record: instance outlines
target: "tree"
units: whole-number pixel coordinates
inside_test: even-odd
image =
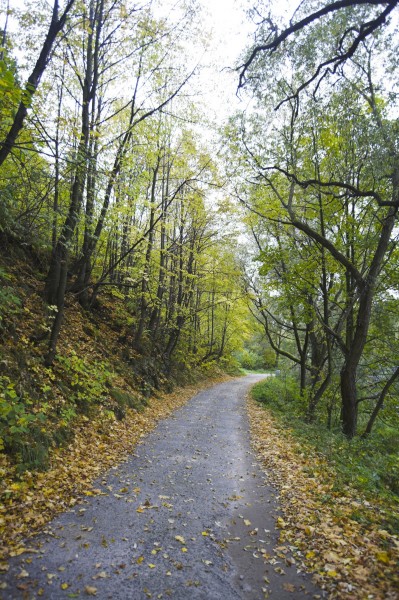
[[[57,36],[63,29],[68,16],[74,4],[75,0],[69,0],[66,5],[60,17],[59,14],[59,0],[54,0],[50,25],[38,58],[34,67],[29,77],[22,93],[22,97],[20,101],[11,126],[4,141],[1,143],[0,152],[0,166],[2,165],[9,154],[15,146],[18,135],[23,127],[25,118],[34,95],[50,59],[53,46]]]
[[[265,145],[264,140],[256,146],[245,131],[244,149],[260,181],[280,205],[283,214],[264,206],[259,210],[265,218],[290,226],[310,241],[322,256],[328,255],[335,262],[338,275],[343,285],[341,294],[343,301],[341,313],[334,323],[320,320],[331,342],[336,343],[344,356],[340,371],[343,431],[352,438],[356,431],[358,402],[356,384],[358,370],[367,341],[376,292],[385,263],[391,252],[399,202],[398,158],[395,141],[396,123],[389,120],[389,100],[382,101],[377,94],[373,61],[384,50],[386,41],[375,33],[396,5],[390,2],[378,16],[370,3],[354,3],[352,8],[341,2],[325,7],[289,27],[268,43],[253,47],[243,68],[241,81],[250,68],[253,78],[255,68],[260,69],[263,64],[259,57],[264,52],[278,49],[280,53],[271,57],[275,64],[286,57],[284,41],[293,38],[289,59],[292,69],[298,66],[290,81],[276,74],[273,100],[284,114],[285,123],[278,134],[282,142]],[[263,74],[255,80],[248,80],[261,103],[267,77]],[[372,16],[365,20],[365,10],[355,12],[358,4],[367,4]],[[328,27],[333,31],[333,45],[321,38]],[[312,40],[312,53],[303,47],[307,34]],[[304,38],[293,34],[304,31],[309,23],[313,24]],[[322,87],[331,82],[335,85],[325,93]],[[328,13],[331,17],[326,24],[321,18]],[[323,52],[329,58],[320,61]],[[335,12],[347,7],[344,13]],[[324,315],[332,315],[330,308]]]
[[[251,76],[250,71],[258,57],[264,53],[270,55],[283,47],[284,53],[284,43],[304,31],[310,38],[312,25],[324,25],[331,35],[334,25],[338,24],[338,31],[332,35],[332,43],[320,62],[315,61],[315,68],[295,89],[285,100],[298,99],[300,93],[315,82],[317,88],[325,77],[335,73],[354,57],[367,39],[373,36],[389,22],[388,18],[399,5],[398,0],[339,0],[321,6],[318,10],[313,11],[310,2],[305,2],[294,12],[297,17],[311,9],[307,15],[286,27],[279,33],[277,25],[273,21],[270,15],[261,19],[258,35],[265,38],[264,43],[258,43],[251,48],[245,61],[239,68],[239,87],[244,87],[247,77]]]
[[[127,55],[134,62],[129,66],[136,71],[130,99],[121,107],[116,107],[108,116],[103,116],[103,106],[116,103],[108,98],[107,85],[116,75],[108,65],[118,65],[118,76],[122,58],[113,55],[113,40],[120,27],[119,19],[113,13],[120,9],[112,3],[109,7],[105,0],[92,0],[83,18],[81,28],[82,46],[69,44],[70,61],[78,80],[81,94],[81,130],[75,158],[75,167],[68,211],[57,241],[54,247],[46,284],[46,301],[57,308],[50,339],[49,350],[46,361],[49,365],[53,361],[63,316],[63,309],[69,263],[69,249],[78,224],[80,211],[86,194],[84,237],[81,254],[76,264],[77,277],[73,289],[79,296],[83,305],[88,307],[88,287],[92,269],[92,257],[102,232],[115,185],[119,176],[135,130],[140,124],[163,110],[179,93],[191,74],[184,73],[179,82],[170,77],[162,79],[159,74],[162,68],[168,75],[167,60],[172,52],[162,53],[159,41],[168,34],[163,23],[157,23],[144,9],[141,21],[137,20],[136,10],[132,11],[131,17],[136,20],[136,38],[130,34],[130,42],[134,41],[137,47]],[[103,197],[102,205],[95,224],[96,196],[98,192],[98,173],[100,129],[105,121],[121,120],[125,116],[123,128],[111,145],[115,151]],[[83,47],[82,74],[77,70],[81,49]],[[103,144],[104,153],[109,160],[110,148]]]

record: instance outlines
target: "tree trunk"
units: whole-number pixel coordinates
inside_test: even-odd
[[[96,53],[98,52],[99,35],[102,27],[102,12],[103,0],[99,0],[101,9],[97,15],[97,28],[94,36],[95,15],[94,0],[91,1],[89,11],[89,18],[90,32],[88,36],[86,55],[86,68],[82,91],[82,110],[81,131],[77,155],[77,159],[68,214],[57,242],[53,251],[46,283],[45,293],[48,304],[57,306],[57,315],[52,328],[49,350],[46,361],[49,365],[54,358],[57,341],[60,331],[63,315],[68,268],[69,250],[76,228],[83,199],[87,168],[88,148],[90,129],[90,116],[91,102],[94,97],[98,78]]]
[[[383,388],[376,404],[367,424],[366,428],[363,435],[364,437],[368,436],[371,432],[375,421],[383,405],[383,403],[391,385],[394,383],[399,376],[399,367],[397,367],[392,375]]]
[[[3,164],[8,155],[15,146],[18,135],[23,127],[24,121],[34,95],[49,61],[54,42],[58,34],[64,26],[67,16],[71,9],[75,0],[69,0],[62,16],[58,18],[59,1],[55,0],[54,2],[51,22],[44,42],[38,59],[32,72],[29,77],[22,95],[22,99],[19,105],[12,124],[5,139],[0,148],[0,166]]]
[[[357,365],[349,363],[346,363],[341,371],[341,377],[342,419],[342,429],[344,434],[350,439],[356,435],[357,425],[357,398],[356,375]]]

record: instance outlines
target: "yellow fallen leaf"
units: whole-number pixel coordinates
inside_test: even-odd
[[[176,540],[180,542],[183,544],[185,544],[185,540],[183,536],[177,535],[176,537],[175,535],[175,540]]]
[[[97,593],[97,588],[93,586],[85,586],[84,590],[87,595],[90,595],[95,596]]]
[[[284,528],[286,525],[285,521],[280,517],[278,517],[276,523],[277,527],[280,528]]]
[[[388,553],[385,551],[380,551],[376,553],[376,557],[378,561],[383,563],[385,564],[389,564],[390,560]]]
[[[340,557],[335,553],[331,551],[327,551],[329,552],[324,553],[324,559],[329,563],[334,563],[336,564],[340,562]]]
[[[10,552],[10,556],[12,557],[19,556],[24,553],[38,553],[38,551],[34,549],[25,547],[20,547]]]
[[[108,576],[106,572],[104,571],[102,571],[97,574],[98,579],[99,578],[107,578]]]
[[[306,558],[309,559],[314,557],[315,556],[315,552],[314,551],[310,551],[306,553]]]
[[[186,547],[182,547],[181,550],[183,552],[187,552],[188,551]]]
[[[69,584],[67,583],[62,583],[61,585],[61,589],[65,590],[69,588]]]
[[[246,526],[250,526],[251,525],[251,521],[247,519],[244,519],[244,523]],[[282,519],[279,520],[283,521]]]
[[[136,561],[137,564],[141,564],[144,560],[144,556],[140,556]]]
[[[20,578],[25,578],[29,577],[29,573],[24,569],[22,569],[20,573],[17,576],[18,580]]]
[[[202,534],[202,536],[209,536],[209,533],[205,531],[203,531]]]
[[[155,568],[155,564],[150,563],[149,562],[148,567],[152,569]]]
[[[304,530],[305,534],[309,536],[312,535],[313,531],[314,531],[314,527],[308,525],[304,527]]]

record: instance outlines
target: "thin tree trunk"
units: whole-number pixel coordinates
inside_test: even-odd
[[[383,405],[386,396],[390,388],[399,376],[399,365],[385,385],[379,397],[375,407],[370,417],[363,435],[364,437],[368,436],[371,432],[375,421]]]

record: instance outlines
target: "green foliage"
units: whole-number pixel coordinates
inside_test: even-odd
[[[237,353],[237,358],[242,368],[250,370],[258,370],[264,368],[265,366],[263,358],[258,354],[251,350],[243,349],[242,352]]]
[[[70,400],[82,413],[89,413],[91,405],[102,403],[107,399],[107,386],[112,378],[112,374],[107,364],[103,361],[93,361],[85,360],[73,350],[68,355],[58,356],[57,360],[60,366],[64,381],[73,391]]]
[[[24,398],[16,392],[14,383],[7,377],[2,376],[0,380],[0,449],[16,457],[22,468],[41,468],[45,466],[47,458],[47,451],[50,441],[45,429],[46,423],[46,415],[41,410],[34,412],[33,403],[29,398]]]
[[[283,377],[271,377],[255,385],[252,391],[253,398],[266,406],[273,414],[299,440],[301,448],[311,447],[326,459],[336,470],[335,492],[343,486],[351,485],[370,497],[377,495],[399,501],[399,435],[396,429],[380,425],[372,436],[365,438],[358,437],[350,441],[342,434],[339,428],[328,430],[321,426],[321,422],[306,423],[303,417],[303,401],[300,397],[298,387],[293,380]],[[386,527],[392,530],[399,530],[399,521],[394,515],[387,513]]]
[[[297,380],[292,377],[288,376],[284,373],[277,376],[271,376],[254,386],[253,391],[253,395],[254,399],[283,414],[287,414],[287,419],[295,414],[298,415],[303,414],[303,400],[300,396],[300,394]]]
[[[131,408],[139,412],[143,412],[148,402],[143,403],[142,399],[134,396],[132,394],[117,388],[112,388],[109,392],[111,398],[115,401],[117,405],[117,410],[114,409],[115,415],[120,419],[124,417],[126,408]]]
[[[18,314],[21,308],[22,302],[15,289],[10,285],[12,278],[7,272],[7,271],[0,267],[0,330],[6,328],[8,319]]]

